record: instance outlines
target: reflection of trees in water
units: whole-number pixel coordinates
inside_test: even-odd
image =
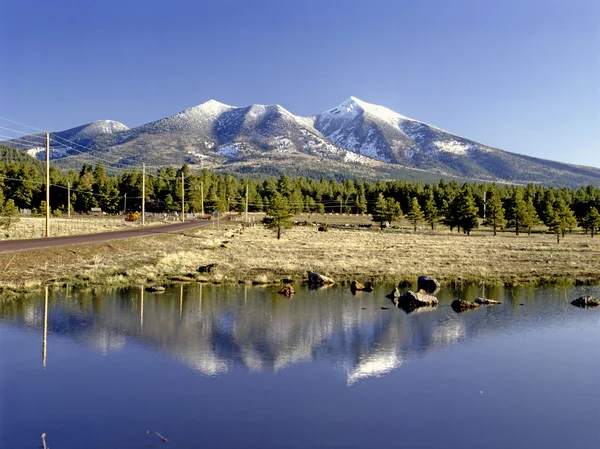
[[[48,333],[73,337],[106,353],[120,350],[129,340],[172,355],[193,369],[206,375],[215,375],[227,372],[233,366],[243,366],[250,371],[279,370],[295,362],[322,360],[345,372],[350,384],[364,378],[381,375],[398,367],[406,359],[515,325],[515,319],[524,314],[524,309],[519,307],[519,301],[526,301],[537,306],[541,301],[531,302],[536,290],[521,289],[517,293],[494,291],[495,298],[501,293],[503,300],[514,299],[508,306],[497,308],[490,307],[457,316],[447,305],[454,296],[451,292],[440,293],[441,305],[436,311],[408,316],[398,309],[382,311],[379,306],[388,301],[380,294],[351,297],[348,292],[335,288],[317,292],[300,292],[291,300],[278,296],[274,288],[267,289],[232,286],[219,287],[192,284],[175,287],[160,296],[147,293],[140,288],[70,291],[67,299],[63,292],[50,292]],[[39,298],[30,298],[0,310],[1,318],[18,322],[26,328],[39,329],[43,321],[43,308]],[[478,286],[461,293],[470,296],[482,295]],[[553,315],[548,307],[546,318]]]

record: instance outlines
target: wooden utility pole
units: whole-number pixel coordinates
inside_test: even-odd
[[[68,203],[68,218],[71,218],[71,206],[70,189],[70,180],[68,183]]]
[[[181,211],[182,215],[181,217],[181,221],[184,222],[185,220],[184,194],[185,191],[184,186],[184,175],[182,171],[181,176],[181,206],[182,210]]]
[[[204,183],[205,182],[201,181],[201,214],[203,215],[205,214],[204,209]]]
[[[145,223],[145,183],[146,179],[145,164],[144,162],[143,167],[142,190],[142,224],[144,227]]]
[[[127,201],[127,193],[125,193],[124,196],[124,216],[128,215],[127,214],[126,199]]]
[[[49,145],[50,139],[49,134],[50,133],[46,132],[46,212],[45,233],[45,237],[50,237],[50,229],[49,225],[50,215],[50,150]]]
[[[248,184],[246,185],[245,198],[245,220],[246,222],[249,221],[248,218],[249,201]]]

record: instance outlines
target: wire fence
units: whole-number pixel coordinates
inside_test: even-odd
[[[50,226],[51,236],[67,236],[107,232],[141,227],[142,222],[141,217],[134,221],[127,221],[123,215],[111,216],[103,216],[73,215],[71,217],[63,216],[50,218]],[[29,239],[45,237],[45,218],[31,215],[21,215],[18,221],[12,223],[8,229],[4,228],[0,230],[0,240],[13,239]],[[175,214],[146,213],[146,225],[156,225],[172,223],[180,221],[180,217]],[[192,214],[188,214],[185,219],[193,219]]]

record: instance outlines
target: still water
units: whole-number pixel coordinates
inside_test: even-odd
[[[42,435],[51,449],[101,449],[161,447],[182,448],[561,448],[600,448],[600,310],[579,309],[568,303],[580,294],[600,295],[600,287],[560,288],[488,289],[485,296],[502,300],[503,304],[458,314],[449,307],[453,298],[471,299],[482,294],[480,286],[461,291],[441,290],[439,308],[409,315],[394,307],[385,297],[388,287],[354,296],[343,286],[317,291],[298,288],[293,300],[276,295],[276,287],[214,286],[191,284],[171,287],[161,296],[136,289],[58,290],[8,305],[0,306],[0,448],[40,448]],[[159,432],[169,443],[147,430]]]

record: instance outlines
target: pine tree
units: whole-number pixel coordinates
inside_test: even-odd
[[[496,236],[497,234],[497,229],[505,227],[506,222],[504,214],[504,210],[500,196],[500,195],[496,188],[490,189],[490,197],[487,203],[487,214],[484,223],[485,226],[489,226],[493,228],[493,235]]]
[[[0,226],[9,232],[11,226],[15,223],[19,221],[19,209],[17,208],[13,199],[8,199],[1,209]]]
[[[557,243],[560,243],[560,237],[561,233],[564,235],[563,223],[559,213],[555,211],[549,218],[547,224],[548,228],[551,232],[556,233]]]
[[[424,216],[427,223],[431,224],[431,229],[434,230],[435,225],[439,218],[439,212],[436,205],[433,193],[431,191],[429,197],[425,204],[424,212]]]
[[[506,225],[510,228],[514,228],[517,236],[520,232],[523,228],[526,228],[526,222],[528,222],[527,215],[528,214],[527,205],[523,199],[522,192],[521,190],[515,190],[511,199],[510,206],[507,211],[508,225]]]
[[[590,230],[592,239],[593,238],[597,230],[600,230],[600,214],[595,207],[591,207],[591,208],[584,218],[582,220],[582,225],[586,230]]]
[[[450,193],[448,197],[444,201],[443,212],[444,216],[442,222],[451,229],[449,230],[452,231],[454,227],[460,228],[460,213],[459,209],[460,203],[460,195],[456,194]]]
[[[276,229],[277,233],[277,239],[280,239],[283,229],[290,229],[293,225],[290,219],[293,215],[288,200],[277,191],[272,197],[266,212],[267,216],[263,220],[263,224],[270,229]]]
[[[576,217],[572,211],[564,200],[565,199],[560,198],[555,206],[555,210],[559,217],[561,222],[561,229],[562,237],[564,238],[566,230],[571,230],[576,227],[577,223]]]
[[[464,187],[459,196],[458,207],[458,224],[467,235],[470,235],[471,230],[478,227],[478,209],[476,205],[470,187]]]
[[[415,233],[418,225],[424,221],[424,215],[422,211],[417,198],[413,197],[410,204],[410,208],[407,217],[412,223]]]
[[[380,223],[380,229],[383,229],[384,222],[386,221],[386,212],[387,204],[385,198],[381,192],[378,196],[374,211],[372,216],[372,220]]]
[[[361,188],[359,192],[356,196],[356,201],[357,213],[360,214],[365,214],[367,211],[367,201],[365,193],[364,188]]]
[[[538,215],[533,202],[533,198],[530,197],[526,204],[526,213],[524,219],[523,224],[527,229],[529,237],[531,234],[531,229],[536,226],[541,222]]]
[[[402,211],[399,203],[392,198],[385,199],[385,198],[381,192],[378,197],[372,219],[376,222],[380,223],[380,228],[383,229],[386,221],[390,223],[396,218],[402,215]]]

